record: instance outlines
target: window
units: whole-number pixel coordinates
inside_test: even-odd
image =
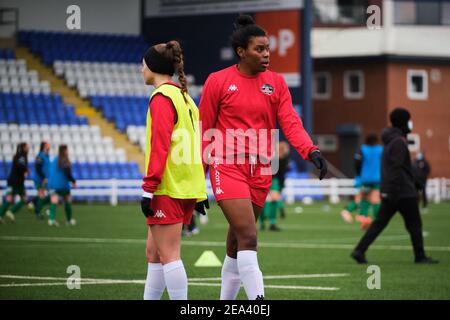
[[[416,13],[417,15],[417,24],[422,25],[437,25],[441,24],[440,18],[441,12],[441,3],[432,1],[419,1],[416,3],[417,9]]]
[[[418,152],[421,150],[420,147],[420,136],[419,134],[411,133],[407,135],[408,148],[410,152]]]
[[[364,97],[364,76],[363,72],[358,70],[359,71],[346,71],[344,74],[344,97],[350,99],[360,99]]]
[[[426,100],[428,97],[428,76],[427,71],[423,70],[407,70],[407,95],[409,99],[416,100]]]
[[[394,23],[397,24],[415,24],[416,18],[416,6],[414,2],[410,1],[397,1],[395,2],[394,3]]]
[[[328,152],[336,152],[338,149],[338,139],[336,135],[326,134],[322,134],[324,135],[314,135],[314,143],[318,146],[321,151]]]
[[[450,4],[448,1],[436,0],[404,0],[400,1],[394,1],[394,24],[420,25],[446,25],[450,24]]]
[[[331,96],[331,77],[330,73],[326,72],[318,72],[314,74],[313,89],[313,95],[315,99],[329,99]]]
[[[442,14],[441,18],[443,26],[444,25],[450,25],[450,2],[446,2],[442,3]]]

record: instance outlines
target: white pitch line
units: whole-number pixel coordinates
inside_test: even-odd
[[[145,280],[131,280],[109,279],[80,278],[80,285],[107,284],[145,284]],[[330,291],[339,290],[339,288],[333,287],[307,286],[281,285],[265,285],[265,288],[282,289],[307,290],[321,290]],[[309,275],[305,274],[303,275],[291,275],[269,276],[263,277],[266,279],[281,279],[300,278],[323,277],[333,277],[346,276],[350,274],[311,274]],[[28,283],[18,283],[0,284],[0,287],[30,287],[37,286],[35,287],[46,286],[66,286],[68,282],[63,282]],[[0,278],[13,279],[42,280],[67,280],[67,278],[57,277],[24,276],[18,275],[0,275]],[[207,286],[220,287],[221,283],[196,282],[201,281],[221,280],[221,278],[191,278],[188,283],[191,286]]]
[[[343,273],[331,273],[329,274],[309,274],[287,275],[281,275],[263,276],[263,278],[268,280],[275,279],[294,279],[315,278],[336,277],[343,277],[348,276],[351,274]],[[219,281],[223,278],[219,277],[213,277],[209,278],[190,278],[189,281]]]
[[[26,241],[49,242],[89,243],[112,243],[127,244],[131,243],[138,244],[146,244],[146,239],[122,239],[100,238],[85,238],[63,237],[47,237],[25,236],[1,236],[0,240],[9,241]],[[274,243],[261,242],[257,244],[259,247],[293,249],[341,249],[348,250],[354,248],[355,244],[334,244],[304,243],[282,243],[284,242]],[[195,241],[190,240],[186,241],[182,241],[182,245],[208,247],[223,247],[226,245],[221,241]],[[398,250],[411,251],[411,245],[379,245],[375,244],[370,249],[387,250]],[[428,246],[425,248],[429,251],[441,251],[450,252],[450,246]]]
[[[333,287],[307,286],[299,286],[277,285],[265,285],[264,288],[267,289],[283,289],[306,290],[314,290],[335,291],[341,288]],[[42,286],[65,286],[68,284],[65,282],[59,282],[53,283],[50,282],[46,283],[25,283],[15,284],[17,283],[9,284],[0,284],[0,287],[32,287],[37,286],[35,287]],[[219,287],[222,285],[218,283],[209,283],[193,282],[189,282],[188,285],[193,286],[202,286]],[[135,282],[87,282],[83,283],[83,282],[79,285],[106,284],[118,284],[116,283],[125,284],[135,284]],[[142,282],[145,283],[145,281]]]
[[[264,276],[264,279],[298,279],[307,278],[342,277],[351,275],[347,273],[330,273],[328,274],[308,274],[286,275],[270,275]],[[61,277],[54,277],[34,276],[12,275],[5,275],[0,274],[0,278],[9,279],[15,279],[38,280],[49,280],[53,281],[60,280],[67,280],[67,278]],[[134,283],[145,283],[145,280],[131,280],[109,279],[85,278],[80,278],[83,283],[83,281],[90,282],[124,282],[129,283],[130,281]],[[209,277],[205,278],[189,278],[188,281],[219,281],[223,278],[219,277]]]
[[[338,290],[341,288],[334,287],[330,287],[310,286],[304,286],[284,285],[264,285],[264,288],[281,289],[287,289],[308,290],[318,290],[333,291]],[[189,285],[196,286],[204,286],[219,287],[222,285],[219,283],[207,283],[195,282],[191,283],[190,281]]]
[[[65,282],[53,282],[55,283],[49,282],[45,282],[47,283],[18,283],[4,284],[0,284],[0,287],[4,288],[11,287],[32,287],[37,286],[35,287],[44,286],[58,286],[67,285],[67,283]]]

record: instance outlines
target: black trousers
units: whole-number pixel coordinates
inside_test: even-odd
[[[411,240],[413,247],[415,258],[421,258],[425,256],[422,232],[422,223],[418,205],[418,198],[405,198],[403,199],[399,199],[395,201],[391,200],[383,199],[379,211],[377,218],[373,221],[355,249],[356,250],[364,253],[388,224],[391,219],[397,211],[399,211],[404,221],[406,228],[410,235]]]
[[[428,205],[428,199],[426,191],[427,185],[426,181],[423,187],[424,188],[420,190],[419,194],[422,198],[423,204],[423,208],[426,208]]]

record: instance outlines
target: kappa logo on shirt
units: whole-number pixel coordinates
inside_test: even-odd
[[[261,88],[261,90],[264,94],[268,95],[272,95],[274,91],[274,87],[272,85],[268,84],[263,84]]]
[[[234,84],[231,84],[228,89],[229,92],[233,92],[238,91],[238,87]]]
[[[158,209],[155,214],[155,218],[164,218],[167,216],[161,211],[163,210]]]

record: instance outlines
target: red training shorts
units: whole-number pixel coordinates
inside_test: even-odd
[[[245,164],[233,164],[221,163],[216,160],[214,160],[210,166],[210,179],[212,188],[217,201],[232,199],[249,199],[256,205],[263,208],[272,180],[272,175],[267,173],[267,169],[271,165],[258,163],[254,164],[249,164],[247,160]],[[261,169],[264,168],[265,174],[261,174]]]
[[[159,224],[163,225],[168,224],[174,224],[178,223],[183,222],[183,224],[190,224],[196,203],[196,199],[177,199],[164,195],[155,195],[152,200],[151,206],[155,214],[151,217],[147,217],[147,225]]]

